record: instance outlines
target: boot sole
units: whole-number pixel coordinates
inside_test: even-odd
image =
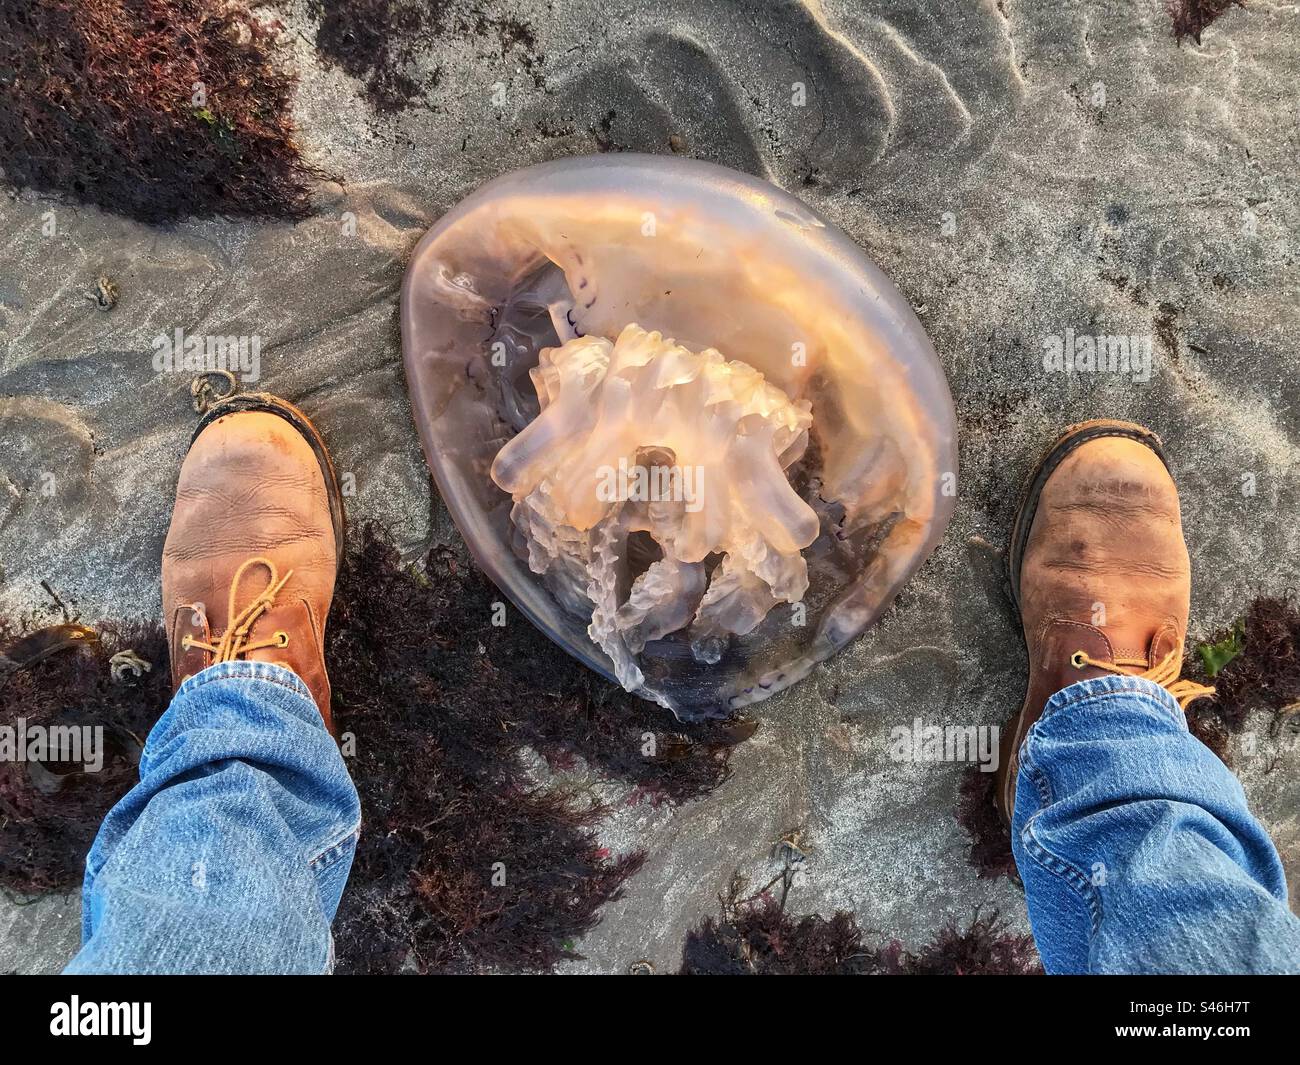
[[[226,415],[248,411],[270,413],[280,417],[293,426],[308,443],[316,457],[325,481],[336,545],[336,572],[341,566],[344,555],[346,523],[341,491],[329,451],[321,435],[307,415],[288,401],[268,393],[244,393],[223,400],[213,405],[200,420],[191,437],[190,446],[209,425]]]
[[[1135,423],[1103,419],[1096,419],[1072,425],[1048,448],[1024,490],[1013,527],[1007,557],[1007,570],[1013,602],[1018,615],[1021,606],[1020,573],[1022,560],[1042,490],[1047,480],[1070,453],[1091,440],[1109,437],[1132,439],[1149,447],[1169,470],[1169,463],[1158,434]]]

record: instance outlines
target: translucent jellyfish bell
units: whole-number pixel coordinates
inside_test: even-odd
[[[414,252],[402,290],[403,349],[413,407],[426,455],[446,504],[479,564],[522,612],[568,652],[606,676],[688,718],[726,714],[791,685],[873,623],[936,545],[952,513],[957,462],[953,403],[931,344],[906,301],[848,237],[799,201],[767,183],[717,166],[681,159],[619,154],[541,164],[497,178],[454,208],[427,233]]]

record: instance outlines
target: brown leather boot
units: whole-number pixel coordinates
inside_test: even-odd
[[[1100,419],[1071,427],[1050,449],[1031,480],[1015,524],[1008,560],[1013,595],[1020,612],[1029,659],[1028,693],[1020,712],[1002,730],[996,796],[1001,817],[1009,824],[1013,808],[1020,746],[1052,695],[1078,680],[1114,674],[1142,676],[1166,687],[1183,707],[1214,690],[1179,679],[1190,600],[1190,566],[1181,526],[1178,495],[1157,436],[1139,425]]]
[[[324,659],[324,631],[345,538],[341,496],[326,446],[305,415],[289,403],[267,394],[244,394],[212,407],[196,429],[180,473],[175,507],[162,558],[162,594],[174,686],[213,663],[239,659],[275,663],[289,668],[305,682],[331,732],[330,689]]]

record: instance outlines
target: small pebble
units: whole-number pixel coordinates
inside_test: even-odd
[[[95,291],[91,298],[99,309],[105,311],[110,311],[118,304],[119,290],[116,282],[106,276],[102,276],[97,279]]]

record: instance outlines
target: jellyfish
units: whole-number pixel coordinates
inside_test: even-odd
[[[668,707],[682,720],[725,716],[794,684],[873,624],[934,549],[952,515],[957,474],[954,405],[931,343],[905,299],[847,236],[796,198],[761,180],[699,161],[627,153],[543,163],[498,177],[454,207],[420,240],[405,275],[401,300],[403,352],[415,419],[439,491],[478,564],[523,614],[567,652],[630,691]]]

